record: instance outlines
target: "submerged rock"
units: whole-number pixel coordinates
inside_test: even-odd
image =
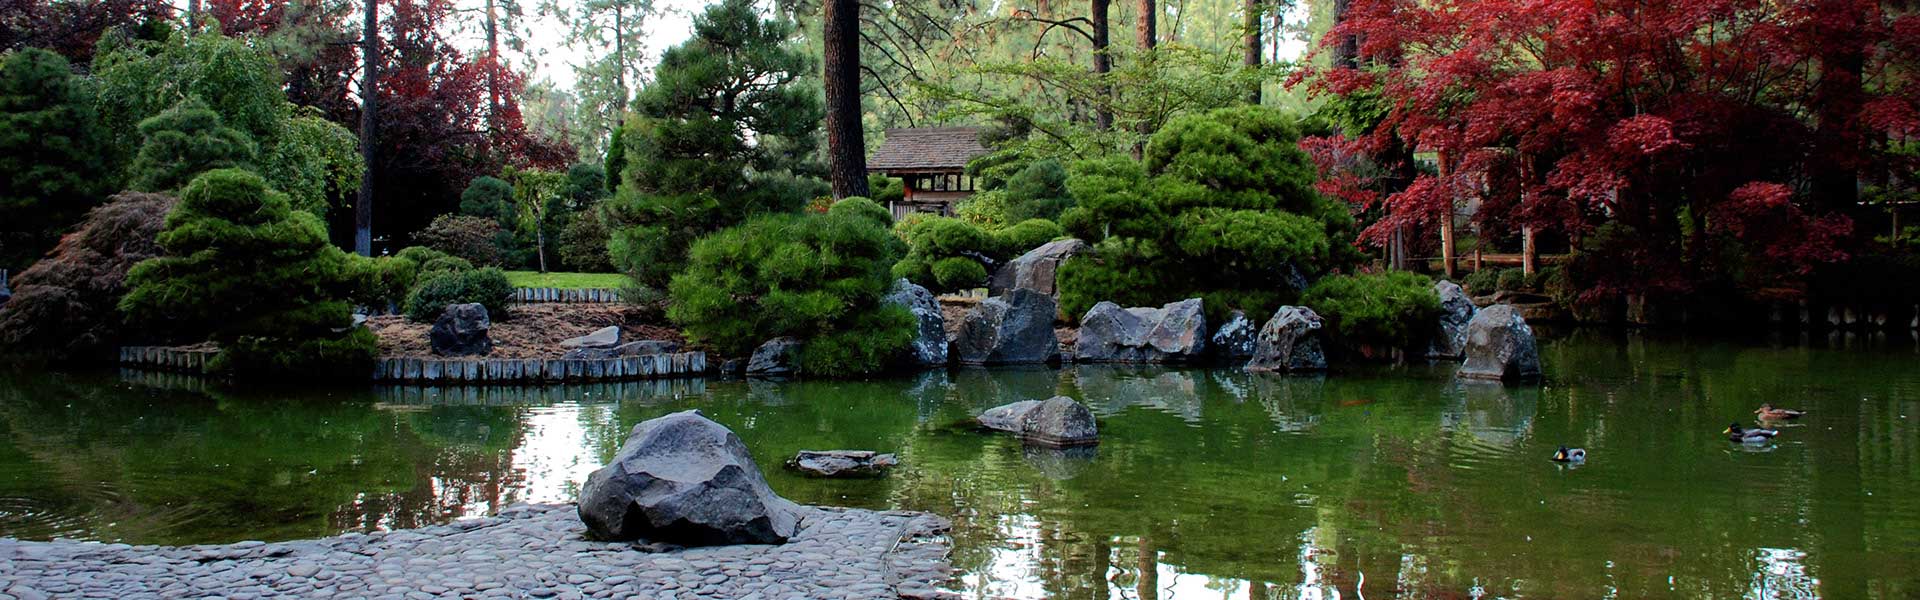
[[[884,476],[889,470],[900,463],[895,455],[862,450],[837,450],[819,451],[803,450],[785,463],[787,467],[813,477],[832,478],[860,478]]]
[[[1428,358],[1459,359],[1464,356],[1467,334],[1467,326],[1478,310],[1472,300],[1459,285],[1450,281],[1442,280],[1434,283],[1434,290],[1439,298],[1442,311],[1435,328],[1432,341],[1427,354]]]
[[[704,417],[698,410],[689,410],[645,421],[636,425],[611,463],[593,472],[579,494],[578,515],[596,537],[609,540],[643,539],[692,546],[732,544],[782,544],[793,535],[802,516],[799,506],[773,493],[742,442],[731,430]]]
[[[989,281],[989,293],[998,296],[1015,289],[1030,289],[1057,298],[1056,274],[1059,266],[1072,257],[1090,249],[1087,243],[1077,239],[1063,239],[1053,241],[1031,250],[1010,261],[995,272]]]
[[[1084,405],[1066,396],[1056,396],[1045,401],[1031,400],[1012,403],[990,409],[977,417],[977,423],[987,428],[1017,434],[1025,441],[1052,446],[1072,446],[1098,444],[1097,425],[1091,411]]]
[[[1297,306],[1282,306],[1261,329],[1256,340],[1254,355],[1246,365],[1248,371],[1271,372],[1308,372],[1325,370],[1327,365],[1320,338],[1320,330],[1324,324],[1322,318],[1309,308]]]
[[[767,341],[755,349],[746,366],[747,375],[766,376],[785,376],[797,374],[798,353],[802,343],[793,337],[780,337]]]
[[[1243,361],[1251,359],[1255,352],[1259,329],[1259,325],[1246,317],[1244,311],[1234,310],[1229,315],[1225,323],[1215,330],[1210,339],[1210,350],[1219,357],[1231,361]]]
[[[486,307],[477,303],[449,305],[436,320],[429,333],[429,340],[433,354],[444,356],[482,356],[490,354],[493,348],[490,338],[490,319]]]
[[[1044,477],[1054,480],[1067,480],[1075,478],[1086,471],[1098,457],[1098,446],[1088,445],[1059,447],[1027,444],[1022,446],[1021,452],[1023,460]]]
[[[1482,308],[1467,325],[1467,340],[1464,348],[1465,362],[1458,372],[1459,376],[1466,378],[1502,380],[1523,379],[1539,377],[1541,369],[1536,340],[1529,326],[1516,308],[1506,303]]]
[[[619,345],[621,332],[619,326],[609,326],[595,331],[584,336],[577,337],[562,341],[559,345],[564,348],[605,348]]]
[[[562,359],[606,359],[659,354],[668,354],[678,352],[682,346],[678,343],[666,340],[641,340],[610,347],[591,347],[577,348],[570,350],[563,355]]]
[[[1083,316],[1075,348],[1076,360],[1084,362],[1119,362],[1142,363],[1179,362],[1199,359],[1206,348],[1206,326],[1201,299],[1193,298],[1155,308],[1146,307],[1122,308],[1111,302],[1098,303]]]
[[[1003,364],[1027,364],[1053,362],[1060,357],[1059,342],[1053,327],[1057,306],[1052,296],[1029,289],[1018,288],[998,297],[986,299],[964,317],[951,350],[952,357],[963,364],[976,365]]]
[[[917,366],[928,367],[945,366],[949,361],[949,343],[946,337],[944,318],[936,297],[924,287],[912,283],[906,279],[902,278],[897,280],[884,302],[905,307],[916,317],[918,325],[917,334],[912,346],[911,362]]]

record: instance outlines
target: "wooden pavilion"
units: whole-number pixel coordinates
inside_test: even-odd
[[[907,213],[922,212],[953,216],[956,204],[975,193],[975,181],[965,173],[966,163],[987,152],[978,140],[980,129],[975,127],[941,127],[937,128],[894,128],[886,131],[884,140],[867,161],[868,171],[902,179],[905,187],[904,199],[890,203],[889,209],[897,219]]]

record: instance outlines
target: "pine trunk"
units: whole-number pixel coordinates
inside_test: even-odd
[[[1246,32],[1244,54],[1244,65],[1250,69],[1258,69],[1262,63],[1262,44],[1261,37],[1263,10],[1260,0],[1245,0],[1244,7]],[[1257,105],[1262,101],[1262,84],[1255,82],[1249,94],[1247,102]]]
[[[371,236],[373,185],[377,164],[376,146],[379,63],[379,45],[377,11],[378,0],[365,0],[364,6],[362,47],[363,65],[363,77],[360,88],[362,99],[360,133],[360,146],[365,167],[355,207],[355,252],[363,256],[371,256]]]
[[[1114,118],[1111,105],[1112,88],[1105,80],[1111,69],[1111,57],[1108,52],[1109,46],[1109,20],[1108,16],[1110,0],[1091,0],[1091,24],[1094,48],[1093,71],[1101,81],[1097,87],[1097,98],[1095,108],[1097,129],[1101,131],[1111,131]]]
[[[823,76],[827,108],[826,123],[830,161],[830,175],[833,194],[836,199],[868,195],[860,90],[860,76],[858,0],[826,0],[823,4],[824,70]]]

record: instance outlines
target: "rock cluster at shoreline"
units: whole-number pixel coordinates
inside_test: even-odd
[[[808,507],[798,532],[787,544],[719,546],[648,552],[629,543],[589,541],[572,505],[516,505],[496,516],[419,529],[284,542],[171,547],[73,542],[29,542],[0,538],[0,595],[23,599],[224,597],[233,599],[274,597],[329,598],[658,598],[863,599],[951,597],[936,586],[950,576],[944,520],[925,513]]]

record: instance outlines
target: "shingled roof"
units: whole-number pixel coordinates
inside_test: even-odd
[[[944,127],[940,128],[904,128],[888,129],[883,142],[867,161],[869,171],[892,171],[943,170],[964,168],[968,161],[987,152],[979,142],[979,127]]]

